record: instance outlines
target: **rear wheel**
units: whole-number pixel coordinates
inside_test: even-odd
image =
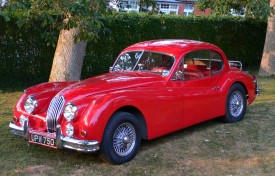
[[[247,104],[246,93],[242,85],[235,83],[237,84],[233,84],[231,88],[229,90],[226,101],[226,113],[224,117],[222,117],[222,120],[225,122],[231,123],[241,121],[245,115],[246,109]]]
[[[106,127],[101,144],[100,154],[102,159],[112,164],[122,164],[129,161],[134,158],[137,153],[140,146],[141,139],[138,121],[135,116],[129,113],[125,112],[117,112],[109,121]]]

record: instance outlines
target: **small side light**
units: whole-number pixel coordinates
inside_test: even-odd
[[[16,124],[18,122],[18,118],[14,116],[13,119],[13,120]]]
[[[87,136],[87,132],[84,130],[82,130],[80,134],[82,137],[86,137]]]

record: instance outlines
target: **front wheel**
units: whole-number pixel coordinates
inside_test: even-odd
[[[245,115],[246,109],[247,104],[246,93],[242,85],[235,83],[237,84],[233,84],[231,88],[229,90],[226,101],[226,113],[224,117],[222,117],[222,120],[225,122],[231,123],[241,121]]]
[[[137,153],[140,146],[141,138],[140,134],[138,121],[135,116],[129,113],[125,112],[117,112],[109,121],[106,127],[101,144],[100,154],[102,159],[112,164],[122,164],[129,161],[134,158]]]

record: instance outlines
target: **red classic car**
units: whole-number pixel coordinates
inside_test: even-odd
[[[11,133],[25,137],[31,143],[37,144],[56,149],[66,148],[84,152],[91,152],[99,150],[101,157],[106,161],[113,164],[120,164],[130,161],[137,154],[142,139],[149,140],[219,116],[225,122],[237,122],[243,119],[248,104],[253,102],[259,90],[255,76],[251,77],[240,69],[242,63],[234,61],[228,61],[222,50],[216,46],[208,43],[188,40],[154,40],[135,44],[123,50],[116,60],[108,73],[77,82],[52,82],[40,84],[27,89],[18,102],[14,110],[14,119],[9,125]]]

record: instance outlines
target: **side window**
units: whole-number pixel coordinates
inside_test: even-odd
[[[194,80],[214,75],[218,73],[222,70],[223,67],[222,58],[219,54],[213,51],[209,50],[196,50],[185,55],[182,61],[173,78],[175,80]]]
[[[208,76],[212,75],[211,74],[210,67],[211,69],[210,55],[209,50],[198,50],[189,53],[185,55],[183,62],[184,62],[184,79],[187,80],[193,80],[201,78]]]
[[[219,73],[223,68],[223,61],[221,56],[219,56],[221,55],[213,51],[210,51],[211,65],[211,75],[215,75]]]

